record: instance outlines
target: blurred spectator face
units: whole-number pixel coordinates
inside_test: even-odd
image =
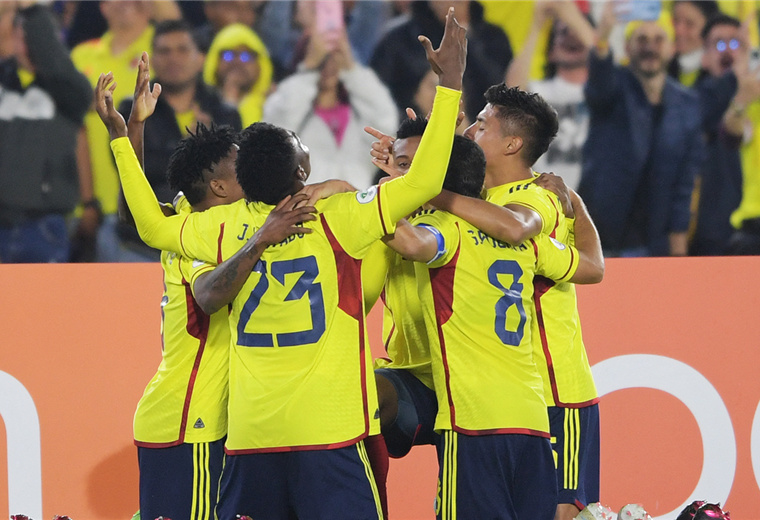
[[[703,68],[713,76],[718,77],[730,70],[738,54],[744,50],[740,37],[740,29],[731,25],[716,25],[710,31],[705,41],[705,50],[702,62]]]
[[[675,49],[678,54],[682,55],[687,54],[701,48],[703,44],[701,36],[701,33],[707,21],[700,9],[695,6],[692,2],[681,2],[674,5],[672,18],[675,35]]]
[[[433,104],[436,93],[436,88],[438,84],[438,79],[436,74],[430,69],[427,74],[422,79],[414,96],[414,102],[421,111],[420,118],[432,111]]]
[[[155,39],[152,63],[157,76],[160,80],[162,87],[170,92],[182,90],[194,84],[203,66],[203,56],[199,51],[191,35],[184,31],[176,31],[160,35]]]
[[[150,17],[150,9],[146,2],[137,0],[130,0],[118,1],[111,0],[100,2],[100,10],[107,22],[109,29],[119,29],[128,30],[141,25],[147,25]]]
[[[630,68],[636,73],[645,77],[652,77],[664,72],[673,55],[673,44],[669,40],[666,30],[656,22],[645,22],[637,27],[626,42],[626,49],[630,62]]]
[[[402,139],[395,139],[392,150],[393,167],[401,173],[406,174],[409,170],[420,143],[421,140],[421,136],[415,136]]]
[[[454,7],[455,11],[455,16],[458,21],[469,19],[469,8],[470,0],[455,0],[451,1],[433,0],[428,2],[428,4],[438,20],[443,23],[448,12],[449,7]]]
[[[204,5],[204,13],[216,33],[223,28],[234,23],[241,23],[250,27],[255,23],[256,17],[256,13],[255,9],[258,2],[244,1],[216,0],[206,1]]]
[[[243,44],[234,48],[221,50],[219,56],[219,61],[217,67],[217,84],[224,85],[228,79],[234,79],[236,84],[240,86],[241,91],[249,91],[258,79],[260,71],[258,59],[258,54]]]
[[[558,20],[555,24],[554,29],[554,38],[549,57],[550,61],[561,67],[575,67],[586,63],[589,50],[564,22]]]
[[[339,72],[340,72],[337,53],[331,52],[324,61],[321,67],[320,72],[319,91],[329,91],[338,88],[339,82]]]

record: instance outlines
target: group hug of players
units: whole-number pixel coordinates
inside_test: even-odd
[[[339,180],[303,187],[310,171],[308,149],[293,132],[265,123],[254,123],[238,135],[227,128],[199,127],[178,145],[167,172],[171,185],[183,194],[171,206],[159,204],[141,169],[143,123],[154,110],[161,86],[150,87],[147,54],[140,61],[132,112],[127,123],[113,107],[113,75],[101,75],[96,88],[96,109],[109,130],[123,190],[122,217],[132,220],[145,243],[162,251],[165,290],[162,302],[163,360],[137,408],[133,427],[140,468],[141,518],[204,519],[371,519],[387,517],[384,492],[389,456],[403,457],[415,444],[436,444],[439,463],[438,496],[426,497],[440,519],[565,520],[599,497],[599,432],[597,396],[582,341],[573,283],[599,283],[605,269],[598,237],[581,200],[552,175],[535,176],[530,168],[558,131],[556,113],[539,96],[497,84],[486,92],[487,106],[463,137],[455,135],[468,41],[450,9],[439,49],[420,38],[440,82],[430,118],[404,120],[395,139],[379,134],[372,160],[391,174],[387,181],[360,193]],[[372,362],[364,316],[380,297],[384,302],[387,358]]]

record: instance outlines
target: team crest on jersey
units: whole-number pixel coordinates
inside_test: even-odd
[[[357,201],[362,204],[368,203],[374,200],[377,194],[377,186],[373,186],[368,189],[364,191],[358,192],[356,195]]]
[[[550,237],[551,242],[561,251],[566,249],[566,245],[564,243],[560,242],[555,239]]]

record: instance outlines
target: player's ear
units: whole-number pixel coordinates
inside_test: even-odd
[[[504,151],[504,155],[513,155],[519,153],[523,146],[523,141],[522,137],[515,135],[508,137],[505,143]]]
[[[225,182],[217,178],[213,178],[209,183],[209,188],[216,197],[221,198],[227,198],[229,192],[228,192]]]

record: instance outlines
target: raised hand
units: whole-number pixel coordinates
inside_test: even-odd
[[[306,221],[316,220],[316,209],[312,206],[295,207],[299,204],[309,199],[308,195],[304,194],[298,194],[285,198],[273,209],[262,226],[256,233],[252,239],[256,238],[258,242],[268,246],[278,244],[292,235],[297,234],[312,233],[311,229],[296,225]]]
[[[373,143],[370,152],[373,161],[377,160],[387,165],[389,164],[390,156],[392,152],[392,147],[395,140],[392,136],[386,134],[372,127],[366,126],[364,131],[378,140]]]
[[[305,194],[308,198],[296,203],[294,207],[313,206],[319,200],[324,199],[336,194],[357,191],[357,189],[347,182],[339,179],[333,179],[317,183],[304,186],[296,195]]]
[[[162,87],[159,83],[154,84],[152,91],[150,87],[149,58],[147,52],[143,52],[140,60],[138,63],[138,70],[133,100],[132,110],[130,114],[130,121],[140,123],[144,121],[153,114],[159,97],[162,91]]]
[[[418,39],[425,49],[427,59],[433,70],[439,77],[439,84],[450,89],[462,90],[462,77],[466,64],[467,47],[466,30],[460,26],[454,17],[454,8],[450,7],[446,19],[444,34],[438,49],[434,50],[430,41],[427,37],[420,35]]]
[[[117,85],[114,81],[112,71],[107,74],[101,74],[98,79],[94,92],[95,100],[95,107],[98,114],[108,130],[112,140],[121,137],[127,137],[127,125],[122,115],[114,108],[113,93]]]

